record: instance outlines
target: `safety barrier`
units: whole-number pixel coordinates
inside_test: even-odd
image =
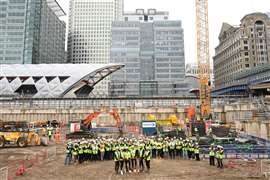
[[[269,154],[270,156],[270,147],[268,146],[257,145],[245,144],[225,144],[224,146],[223,144],[224,149],[224,153],[227,154]],[[203,153],[207,154],[210,146],[201,146],[202,153]]]
[[[44,149],[38,152],[31,155],[27,155],[24,157],[25,158],[20,160],[10,161],[8,164],[8,172],[7,174],[8,180],[12,180],[14,177],[23,175],[27,172],[28,173],[30,173],[32,167],[38,166],[43,164],[43,163],[51,161],[55,159],[56,155],[56,147],[51,147],[53,148]]]
[[[254,154],[248,153],[249,154],[243,153],[234,153],[226,154],[225,152],[224,157],[226,159],[269,159],[270,157],[270,155],[268,154],[264,154],[252,153]],[[204,159],[208,159],[209,157],[209,155],[207,154],[202,154],[202,155]]]
[[[261,174],[265,177],[269,179],[270,179],[270,161],[268,160],[262,160],[260,166]]]
[[[3,167],[1,168],[0,169],[0,180],[8,180],[8,167]]]

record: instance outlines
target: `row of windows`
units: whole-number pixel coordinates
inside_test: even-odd
[[[9,3],[25,3],[25,0],[9,0]]]

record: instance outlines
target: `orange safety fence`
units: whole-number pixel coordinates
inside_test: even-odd
[[[43,164],[46,161],[48,161],[52,159],[52,157],[55,157],[56,150],[54,147],[53,150],[48,149],[44,149],[39,152],[38,152],[33,155],[26,156],[24,159],[17,160],[11,161],[8,162],[8,167],[7,165],[8,171],[8,180],[13,180],[15,177],[24,175],[26,173],[31,173],[31,169],[32,167],[36,167]]]

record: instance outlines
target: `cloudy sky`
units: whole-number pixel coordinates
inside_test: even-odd
[[[125,0],[124,5],[125,11],[133,11],[137,8],[142,8],[146,9],[151,8],[155,8],[161,11],[168,11],[170,14],[170,20],[182,20],[184,31],[185,39],[185,43],[186,63],[196,62],[195,49],[196,42],[195,41],[195,0]],[[209,14],[210,48],[210,56],[212,57],[214,54],[214,49],[218,43],[218,35],[220,31],[222,23],[226,22],[232,25],[239,25],[242,17],[246,14],[254,12],[270,12],[270,0],[209,0]],[[57,0],[62,7],[68,15],[68,0]],[[67,17],[62,18],[67,22]]]

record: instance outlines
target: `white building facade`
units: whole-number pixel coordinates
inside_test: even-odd
[[[68,62],[73,63],[108,63],[110,56],[111,32],[111,25],[114,20],[118,20],[121,16],[123,11],[123,0],[70,0],[69,15],[69,22],[68,45]],[[106,81],[101,82],[99,86],[96,87],[97,94],[108,94],[108,81],[104,80]]]

